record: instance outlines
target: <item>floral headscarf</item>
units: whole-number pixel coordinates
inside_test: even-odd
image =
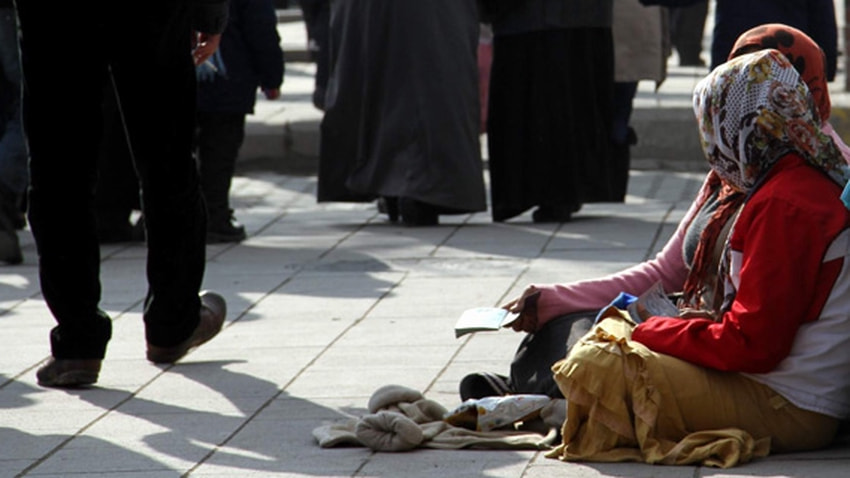
[[[698,84],[694,93],[694,108],[697,118],[702,146],[711,167],[724,181],[739,191],[750,192],[781,157],[790,152],[796,152],[811,165],[823,171],[843,188],[848,178],[847,167],[831,139],[820,131],[820,123],[811,94],[798,73],[784,55],[773,49],[747,54],[733,59],[719,66]]]
[[[769,49],[779,50],[789,61],[799,73],[811,92],[815,102],[821,120],[825,121],[829,118],[831,111],[831,105],[826,76],[826,62],[824,52],[813,39],[799,29],[787,25],[774,23],[757,26],[741,34],[736,41],[729,55],[729,59],[758,50]]]
[[[810,165],[822,171],[842,187],[848,182],[848,168],[832,140],[822,133],[812,96],[799,74],[784,55],[776,50],[768,49],[740,56],[720,65],[698,84],[694,93],[694,108],[698,123],[701,143],[712,170],[710,179],[719,190],[718,206],[703,230],[684,289],[683,305],[718,313],[726,308],[734,294],[726,280],[730,259],[728,244],[718,265],[711,259],[725,227],[773,166],[788,153],[797,153]]]

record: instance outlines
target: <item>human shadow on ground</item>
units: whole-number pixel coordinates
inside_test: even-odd
[[[165,459],[202,463],[197,469],[210,466],[218,470],[261,472],[281,472],[318,476],[352,476],[375,460],[381,460],[380,455],[362,447],[320,448],[312,435],[312,430],[323,424],[365,414],[366,410],[356,407],[335,409],[289,394],[272,381],[227,369],[242,363],[237,360],[180,364],[169,369],[169,373],[178,374],[207,389],[208,393],[224,400],[233,407],[229,412],[201,410],[202,402],[195,408],[135,396],[112,411],[146,421],[164,430],[143,437],[144,443]],[[527,457],[508,452],[498,452],[485,464],[471,459],[469,471],[496,468],[527,461]],[[111,402],[99,402],[100,394],[88,394],[84,391],[73,391],[81,398],[104,408],[109,407]],[[398,476],[397,472],[370,474],[370,476]],[[465,474],[463,465],[456,465],[454,472]]]
[[[0,444],[0,476],[18,476],[24,473],[51,474],[58,476],[67,474],[127,471],[175,471],[167,465],[141,453],[105,440],[85,435],[48,433],[40,434],[26,429],[33,424],[27,421],[30,416],[25,413],[17,414],[15,410],[33,406],[37,401],[35,395],[49,392],[19,381],[9,380],[0,373],[0,382],[5,383],[0,392],[2,396],[0,403]],[[132,463],[133,469],[123,467]],[[78,455],[82,450],[86,455]],[[74,453],[79,457],[73,458]]]

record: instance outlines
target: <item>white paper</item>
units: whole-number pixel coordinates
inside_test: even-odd
[[[675,317],[679,317],[679,310],[668,297],[661,283],[657,282],[651,287],[637,298],[628,308],[628,312],[634,321],[640,323],[643,319],[638,315],[637,308],[638,304],[642,306],[650,316]]]
[[[456,338],[466,334],[479,331],[495,331],[511,323],[518,315],[509,313],[506,309],[494,307],[480,307],[465,310],[456,323],[455,328]]]

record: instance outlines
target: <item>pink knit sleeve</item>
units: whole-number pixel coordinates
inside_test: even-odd
[[[838,134],[830,123],[827,121],[822,124],[822,131],[833,139],[834,142],[840,151],[845,161],[850,165],[850,147],[844,143],[842,139]]]
[[[705,181],[696,198],[679,224],[674,234],[655,258],[635,265],[617,273],[599,278],[564,284],[533,284],[542,291],[537,303],[538,313],[538,328],[555,317],[574,312],[589,310],[597,310],[607,305],[621,292],[638,295],[660,280],[667,292],[677,292],[682,290],[688,271],[683,259],[683,242],[686,228],[695,214],[702,199],[709,192]]]

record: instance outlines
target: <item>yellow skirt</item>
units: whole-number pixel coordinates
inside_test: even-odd
[[[612,307],[604,312],[605,319],[592,329],[570,352],[566,358],[553,365],[555,380],[567,400],[567,418],[562,429],[563,443],[546,456],[563,460],[615,462],[630,461],[674,465],[698,464],[725,468],[776,452],[811,450],[827,446],[834,438],[838,425],[837,419],[797,408],[771,389],[738,373],[728,373],[700,367],[674,357],[656,353],[639,343],[630,340],[633,323],[626,312]]]

